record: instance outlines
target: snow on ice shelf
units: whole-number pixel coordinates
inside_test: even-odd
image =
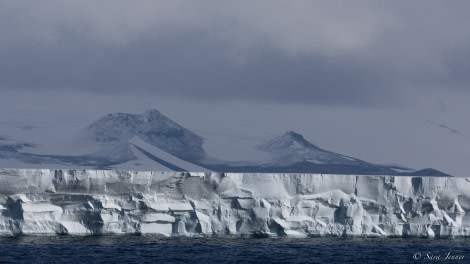
[[[138,172],[101,170],[61,170],[1,169],[0,174],[0,235],[32,234],[36,235],[51,234],[153,234],[167,236],[282,236],[295,237],[318,236],[418,236],[437,237],[470,235],[470,179],[446,177],[362,176],[350,175],[223,173]]]

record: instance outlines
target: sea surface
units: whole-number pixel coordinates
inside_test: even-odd
[[[48,237],[34,236],[20,236],[16,237],[0,237],[0,263],[264,263],[417,263],[470,263],[470,239],[383,238],[353,238],[323,237],[303,239],[271,238],[166,238],[146,236],[87,236],[83,237],[67,236],[52,236]]]

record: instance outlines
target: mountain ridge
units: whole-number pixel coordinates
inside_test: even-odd
[[[188,171],[195,168],[208,171],[229,172],[292,173],[358,174],[371,175],[409,175],[422,176],[426,174],[430,176],[450,176],[435,169],[412,170],[404,167],[375,164],[362,160],[323,149],[305,139],[303,135],[290,130],[279,136],[260,143],[254,147],[270,155],[267,159],[255,162],[246,162],[221,160],[208,156],[204,148],[204,138],[178,124],[155,109],[139,114],[117,113],[103,116],[84,128],[81,132],[82,142],[96,146],[97,150],[91,153],[77,156],[71,156],[56,154],[33,154],[28,152],[26,148],[35,148],[37,144],[28,142],[5,141],[5,137],[0,138],[0,165],[12,160],[17,160],[28,166],[37,165],[55,167],[110,169],[117,167],[139,170],[152,170],[152,161],[158,169],[165,168],[170,171]],[[145,168],[139,167],[143,163],[147,164]],[[138,161],[145,156],[145,162]]]

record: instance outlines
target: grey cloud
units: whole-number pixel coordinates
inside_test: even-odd
[[[374,1],[349,3],[330,1],[322,4],[300,1],[292,3],[282,2],[223,2],[202,1],[197,4],[179,1],[163,2],[146,1],[139,5],[118,1],[94,4],[65,3],[61,1],[43,1],[39,2],[1,3],[0,33],[5,41],[0,44],[0,89],[64,89],[91,91],[98,93],[132,93],[173,95],[200,100],[228,100],[235,99],[287,103],[343,105],[367,105],[396,104],[425,93],[430,89],[460,89],[470,87],[468,58],[470,53],[470,21],[464,12],[470,4],[462,2],[451,5],[437,2],[413,3],[396,1],[380,4]]]
[[[125,93],[173,94],[199,99],[216,100],[244,99],[293,103],[360,104],[389,100],[392,94],[388,87],[393,80],[381,73],[360,65],[356,66],[355,61],[346,58],[330,59],[320,55],[292,58],[268,48],[259,51],[241,66],[234,65],[224,56],[224,52],[219,46],[202,44],[204,35],[175,36],[171,34],[167,36],[161,36],[157,39],[148,39],[128,45],[125,49],[111,47],[106,49],[102,49],[89,46],[76,36],[69,36],[65,45],[41,49],[26,46],[12,54],[23,54],[17,57],[13,55],[0,66],[0,78],[5,86],[27,89],[52,89],[57,87],[104,93],[120,92]]]

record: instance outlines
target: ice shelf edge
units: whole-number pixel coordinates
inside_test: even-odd
[[[78,235],[97,234],[153,234],[167,236],[277,236],[297,237],[318,236],[403,236],[454,237],[470,235],[470,180],[465,178],[408,176],[382,176],[307,174],[240,173],[194,173],[94,170],[4,169],[0,169],[0,235],[43,235],[66,234]]]

